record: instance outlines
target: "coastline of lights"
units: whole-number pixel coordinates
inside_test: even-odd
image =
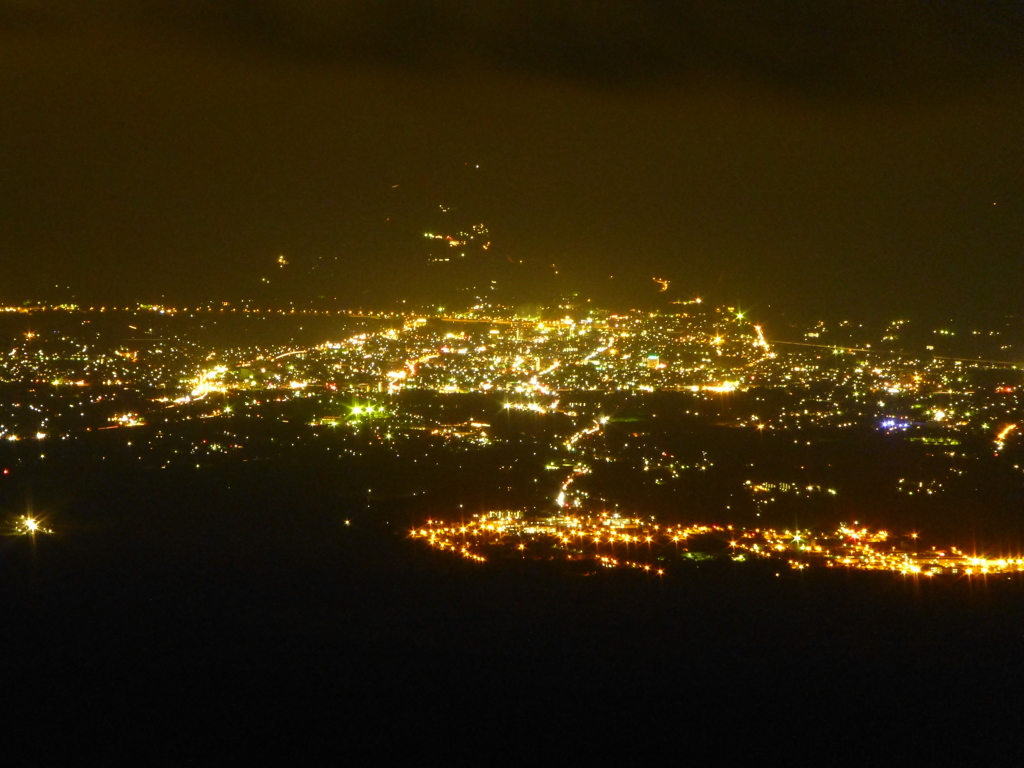
[[[524,559],[587,563],[604,568],[635,568],[662,577],[673,562],[727,559],[736,562],[768,560],[796,571],[812,568],[843,568],[896,573],[911,577],[944,575],[963,577],[1024,573],[1024,558],[991,558],[969,555],[956,547],[911,551],[897,546],[888,532],[843,525],[833,532],[817,533],[807,530],[783,530],[710,525],[658,525],[650,519],[628,518],[610,514],[529,518],[518,512],[491,512],[460,523],[432,520],[409,532],[410,538],[424,542],[427,546],[475,562]],[[907,537],[916,541],[916,533]]]

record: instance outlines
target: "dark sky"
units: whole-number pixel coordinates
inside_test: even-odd
[[[1024,2],[762,0],[689,2],[515,0],[237,1],[0,0],[0,301],[25,300],[59,289],[86,299],[183,301],[251,296],[281,301],[323,295],[365,305],[498,280],[499,296],[526,302],[573,290],[611,304],[654,294],[653,276],[672,279],[672,291],[756,308],[885,314],[1020,312],[1024,271]],[[470,267],[431,265],[423,233],[478,221],[487,225],[493,248],[469,254]]]

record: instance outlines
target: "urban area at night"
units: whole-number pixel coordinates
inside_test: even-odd
[[[1022,371],[1015,363],[946,355],[957,330],[932,328],[920,357],[905,351],[915,338],[905,320],[872,331],[850,322],[811,325],[794,341],[772,341],[758,322],[733,307],[709,307],[698,298],[667,303],[665,310],[612,312],[565,305],[544,312],[550,319],[519,316],[511,309],[483,304],[461,311],[366,312],[221,306],[8,307],[0,318],[13,333],[2,363],[5,481],[84,449],[101,462],[127,463],[141,470],[216,470],[226,464],[269,461],[289,451],[338,461],[339,472],[367,459],[395,466],[395,479],[377,497],[407,496],[406,513],[429,521],[410,534],[444,550],[484,563],[489,557],[574,560],[587,566],[631,565],[660,575],[696,558],[768,558],[785,569],[819,566],[888,570],[904,576],[981,576],[1024,571],[1013,491],[1024,482],[1024,452],[1018,446]],[[1011,359],[1014,343],[1002,330],[968,331],[967,344]],[[311,325],[334,335],[317,344],[263,341]],[[869,495],[861,488],[864,471],[876,479]],[[969,497],[981,498],[984,512],[970,509]],[[34,535],[21,515],[14,525]],[[475,493],[468,507],[460,488]],[[372,508],[374,487],[363,490]],[[227,343],[213,342],[215,328]]]
[[[0,0],[0,651],[0,688],[9,743],[3,764],[185,765],[391,763],[474,760],[588,761],[587,747],[630,749],[629,761],[1019,762],[1024,643],[1024,7],[1019,0],[700,1],[424,0]]]

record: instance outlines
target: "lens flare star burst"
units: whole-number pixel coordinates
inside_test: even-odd
[[[12,533],[15,535],[26,535],[33,536],[37,534],[44,535],[52,534],[53,530],[45,526],[39,518],[32,516],[25,515],[18,518],[14,521]]]

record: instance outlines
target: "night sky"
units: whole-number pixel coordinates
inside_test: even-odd
[[[679,297],[697,295],[766,312],[971,316],[975,313],[1020,313],[1024,267],[1024,2],[763,1],[739,2],[364,0],[240,0],[220,2],[6,0],[0,9],[0,302],[72,296],[88,301],[307,300],[323,296],[359,306],[448,297],[458,285],[495,286],[497,299],[527,302],[575,292],[610,305],[644,300],[658,291],[651,277],[667,278]],[[486,223],[493,246],[456,266],[431,264],[423,233]]]

